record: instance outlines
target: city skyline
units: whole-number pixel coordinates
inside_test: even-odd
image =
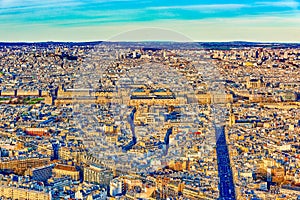
[[[159,200],[170,199],[229,199],[233,200],[252,199],[300,199],[300,149],[299,145],[300,121],[300,84],[299,80],[300,54],[299,44],[294,44],[231,42],[227,43],[199,42],[202,50],[189,43],[155,42],[88,42],[1,43],[0,44],[0,170],[0,199],[38,199],[42,200],[61,199],[105,199],[155,199]],[[190,39],[182,35],[162,29],[141,29],[118,36],[112,39],[135,37],[135,35],[162,36],[170,38]]]
[[[0,0],[0,199],[46,200],[67,199],[96,200],[134,200],[138,199],[161,200],[173,199],[192,200],[245,200],[300,200],[300,43],[299,39],[300,27],[300,0],[233,0],[229,2],[222,0],[183,1],[113,0],[50,0],[46,1],[28,0]]]
[[[33,0],[20,1],[10,0],[0,1],[1,22],[0,41],[6,42],[31,41],[29,42],[54,41],[99,41],[103,40],[140,41],[150,40],[175,41],[242,41],[265,42],[298,42],[298,36],[300,32],[299,23],[299,1],[288,0],[274,1],[221,1],[204,1],[200,3],[196,1],[183,2],[179,1],[168,2],[164,1],[151,1],[119,0],[108,1],[104,0],[87,0],[78,2],[70,0],[45,2]],[[134,34],[149,29],[155,30],[154,34]],[[170,38],[170,34],[161,34],[159,33],[175,33]],[[128,33],[133,33],[128,39]]]

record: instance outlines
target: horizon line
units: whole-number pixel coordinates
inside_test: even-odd
[[[118,41],[108,40],[99,40],[79,41],[58,41],[50,40],[48,41],[0,41],[0,43],[26,43],[30,44],[37,43],[101,43],[105,42],[110,43],[116,43],[120,42],[125,43],[149,43],[153,42],[170,43],[240,43],[238,42],[243,43],[241,42],[247,43],[251,43],[270,44],[300,44],[300,41],[256,41],[240,40],[236,40],[216,41],[212,41],[214,40],[208,41],[188,41],[162,40],[122,40]]]

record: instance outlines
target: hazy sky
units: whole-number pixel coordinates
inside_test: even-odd
[[[156,0],[152,1],[146,0],[50,0],[0,0],[0,41],[84,41],[107,40],[181,40],[204,41],[232,41],[240,40],[255,41],[300,42],[300,22],[299,1],[289,0],[281,0],[277,1],[267,0],[263,1],[241,0],[228,1],[224,0]],[[155,28],[151,32],[149,28]]]

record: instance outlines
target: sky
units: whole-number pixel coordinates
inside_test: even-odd
[[[236,0],[232,1],[220,0],[152,0],[38,0],[0,0],[0,41],[10,41],[14,42],[23,41],[31,42],[46,41],[87,41],[118,40],[139,41],[144,40],[208,41],[249,41],[272,42],[300,42],[300,1],[290,0]]]

